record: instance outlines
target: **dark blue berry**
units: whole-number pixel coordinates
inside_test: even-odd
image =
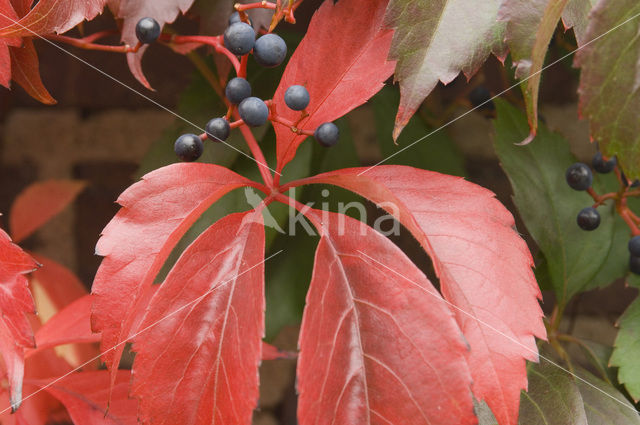
[[[203,151],[203,144],[199,136],[192,134],[184,134],[177,139],[174,145],[174,150],[177,156],[183,161],[188,162],[192,162],[198,159],[202,155]]]
[[[633,236],[635,237],[631,238],[628,244],[628,249],[631,255],[638,257],[640,257],[640,236]]]
[[[334,124],[329,122],[322,124],[315,130],[314,135],[315,139],[323,146],[328,147],[334,146],[338,142],[339,138],[339,131],[338,127]]]
[[[161,28],[158,22],[154,18],[145,17],[138,21],[135,29],[136,35],[139,41],[144,44],[149,44],[155,42],[161,34]]]
[[[243,100],[251,96],[252,90],[251,86],[247,80],[243,78],[239,77],[235,77],[228,82],[225,90],[225,94],[228,100],[233,104],[239,104]]]
[[[632,255],[630,258],[629,265],[630,270],[633,274],[640,275],[640,257]]]
[[[616,157],[615,156],[605,161],[601,153],[597,152],[594,156],[592,160],[592,165],[595,170],[599,173],[605,174],[611,172],[614,168],[617,163]]]
[[[577,223],[580,228],[587,231],[591,231],[596,229],[600,223],[600,215],[595,208],[591,207],[586,207],[580,211],[577,217]]]
[[[243,22],[237,22],[228,27],[224,33],[224,44],[226,48],[234,54],[239,56],[247,54],[254,48],[255,40],[255,31],[251,26]]]
[[[287,51],[287,47],[285,41],[278,35],[270,33],[258,38],[255,43],[253,54],[256,61],[259,64],[265,67],[275,67],[281,64],[285,59]]]
[[[215,141],[225,141],[229,137],[230,131],[230,126],[228,121],[224,118],[213,118],[205,125],[205,130],[210,140]]]
[[[255,127],[263,125],[267,122],[269,114],[269,110],[264,101],[256,97],[248,97],[242,101],[238,107],[238,111],[242,119],[247,125]]]
[[[586,190],[591,186],[593,181],[593,177],[592,173],[590,169],[586,164],[580,163],[575,163],[568,168],[565,175],[567,183],[572,189],[580,191]]]
[[[492,97],[490,91],[486,87],[482,86],[478,86],[469,93],[469,99],[473,107],[480,109],[495,110],[495,106],[491,99]]]
[[[234,24],[234,23],[243,22],[240,16],[239,12],[236,11],[229,17],[228,24],[230,26]],[[250,18],[248,24],[252,25],[252,22]]]
[[[310,100],[310,96],[307,90],[304,86],[298,85],[291,85],[286,91],[284,97],[285,102],[288,107],[293,110],[297,111],[301,111],[305,109],[309,104]]]

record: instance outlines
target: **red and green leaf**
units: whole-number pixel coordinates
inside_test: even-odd
[[[262,338],[264,331],[264,233],[261,211],[230,215],[218,221],[196,239],[183,253],[150,303],[133,348],[137,353],[134,365],[132,392],[140,398],[141,420],[146,423],[163,424],[250,424],[253,410],[257,406],[258,390],[258,367],[261,360]]]
[[[92,287],[94,298],[92,321],[92,331],[102,333],[102,350],[107,353],[102,357],[108,368],[115,372],[121,355],[136,319],[137,312],[146,307],[142,302],[147,298],[143,296],[154,281],[155,277],[176,244],[198,217],[216,201],[227,193],[239,187],[251,185],[250,181],[225,168],[209,164],[174,164],[148,174],[122,194],[118,200],[122,208],[104,230],[96,248],[97,254],[105,257],[98,271]]]
[[[30,235],[69,205],[85,187],[85,182],[70,180],[50,180],[27,187],[15,200],[10,211],[9,226],[14,240],[18,242],[23,240]]]
[[[532,141],[537,132],[538,120],[538,103],[541,72],[547,52],[549,44],[559,22],[568,0],[506,0],[500,8],[500,19],[506,22],[506,42],[511,52],[514,65],[516,78],[526,80],[521,86],[525,101],[531,134],[521,142],[527,144]]]
[[[564,11],[562,15],[562,19],[565,29],[573,28],[576,39],[579,47],[585,45],[589,40],[585,38],[589,20],[589,15],[591,10],[599,0],[568,0]]]
[[[492,52],[502,61],[506,55],[506,50],[503,42],[504,24],[497,21],[498,11],[502,0],[485,0],[481,1],[465,0],[390,0],[384,23],[396,29],[389,58],[398,60],[395,78],[400,83],[401,98],[393,135],[395,140],[422,102],[441,80],[445,85],[454,80],[462,70],[469,79]]]
[[[608,156],[616,155],[627,177],[634,179],[640,177],[640,121],[637,114],[640,109],[640,69],[638,65],[640,58],[640,41],[637,36],[640,29],[640,20],[631,18],[640,13],[640,3],[630,0],[601,0],[592,10],[586,37],[589,40],[598,39],[577,52],[576,63],[581,69],[579,92],[580,97],[579,108],[581,116],[589,121],[592,140],[599,142],[601,150]],[[611,31],[605,37],[600,36]]]
[[[16,47],[22,44],[21,38],[17,37],[10,37],[8,38],[0,38],[0,85],[9,88],[11,79],[11,58],[9,48],[10,45]],[[18,20],[18,16],[12,4],[9,0],[0,0],[0,28],[6,27],[10,25],[15,21]]]
[[[298,367],[299,417],[300,425],[341,423],[446,424],[476,424],[471,394],[471,379],[466,360],[468,348],[453,313],[427,278],[391,241],[364,224],[344,215],[312,210],[306,213],[320,230],[321,238],[316,253],[314,270],[302,324]]]
[[[458,178],[403,166],[380,166],[370,169],[347,169],[323,174],[303,180],[299,183],[320,183],[336,185],[360,194],[395,216],[414,236],[430,256],[439,279],[444,297],[455,307],[456,318],[471,348],[468,361],[474,382],[473,391],[476,398],[487,402],[502,425],[517,423],[519,392],[527,387],[525,359],[537,360],[537,348],[534,336],[545,338],[546,334],[538,301],[541,295],[532,271],[532,259],[525,243],[514,229],[514,218],[494,197],[492,192]]]
[[[306,35],[292,56],[285,70],[279,85],[273,97],[273,112],[282,118],[294,122],[300,117],[300,112],[293,111],[284,104],[284,92],[293,84],[305,86],[310,94],[310,103],[307,109],[309,115],[298,124],[298,128],[313,130],[323,123],[335,120],[365,102],[382,88],[384,81],[391,76],[395,67],[395,62],[387,61],[393,31],[382,27],[384,11],[388,0],[354,0],[335,3],[327,0],[316,12],[310,24]],[[278,172],[294,158],[297,148],[308,137],[293,132],[290,126],[274,123],[277,139]]]

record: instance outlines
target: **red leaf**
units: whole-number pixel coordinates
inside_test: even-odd
[[[35,260],[42,266],[31,274],[31,284],[46,293],[47,299],[52,305],[55,312],[60,310],[79,298],[87,295],[87,290],[73,272],[64,266],[46,257],[34,254]]]
[[[93,284],[94,302],[92,316],[92,330],[102,333],[101,349],[109,352],[102,357],[108,368],[115,372],[126,341],[136,318],[137,311],[145,307],[143,295],[153,280],[174,247],[187,230],[204,211],[222,196],[238,187],[251,185],[250,181],[221,166],[200,163],[190,164],[181,163],[164,167],[144,176],[142,181],[132,186],[119,197],[118,201],[123,207],[104,230],[96,248],[97,254],[104,257]]]
[[[10,211],[9,224],[13,238],[17,242],[23,240],[60,212],[71,203],[84,188],[86,184],[84,182],[69,180],[50,180],[40,183],[36,183],[26,188],[15,200]]]
[[[316,253],[315,264],[302,324],[298,367],[299,415],[300,424],[358,424],[371,423],[459,425],[476,423],[471,394],[471,379],[465,358],[468,349],[453,314],[424,274],[388,239],[361,222],[340,214],[312,211],[306,215],[319,227],[321,237]],[[406,280],[393,275],[378,263],[392,265],[403,273]]]
[[[11,0],[11,3],[15,11],[20,18],[27,14],[30,10],[33,3],[33,0]]]
[[[101,12],[107,0],[40,0],[26,15],[10,25],[1,27],[0,37],[12,36],[15,37],[31,37],[35,35],[44,35],[54,33],[63,33],[71,29],[84,20],[91,20]]]
[[[49,385],[55,378],[29,382],[43,388],[63,403],[70,415],[75,425],[137,425],[137,401],[128,397],[129,380],[132,374],[127,370],[119,370],[116,379],[116,383],[111,394],[109,390],[109,371],[104,370],[100,371],[90,371],[75,373]]]
[[[37,266],[34,260],[19,247],[11,242],[10,238],[4,231],[0,230],[0,311],[2,315],[0,323],[0,349],[8,375],[11,392],[11,403],[14,410],[19,406],[22,396],[22,381],[24,370],[24,347],[32,347],[34,343],[33,333],[26,313],[35,313],[35,308],[26,277],[23,275],[34,270]]]
[[[25,38],[22,47],[10,47],[11,59],[11,70],[13,80],[22,86],[27,93],[35,99],[45,104],[53,104],[57,103],[44,86],[41,79],[39,69],[39,62],[37,54],[31,38]]]
[[[135,28],[138,21],[145,17],[149,17],[153,18],[162,26],[166,23],[170,23],[174,21],[180,12],[184,13],[190,8],[194,0],[108,0],[108,6],[112,11],[116,18],[123,19],[122,34],[122,41],[131,46],[135,46],[138,42],[135,32]],[[136,53],[127,54],[127,61],[133,75],[146,87],[151,89],[149,84],[142,71],[141,64],[142,57],[146,49],[146,45]]]
[[[525,359],[537,360],[537,349],[534,336],[545,338],[546,334],[538,301],[540,292],[531,269],[532,258],[524,242],[515,231],[513,217],[494,197],[491,192],[460,178],[408,167],[392,166],[379,166],[371,169],[348,169],[324,174],[306,179],[299,183],[326,183],[340,186],[366,197],[391,213],[412,233],[432,259],[445,298],[454,305],[457,321],[471,347],[469,363],[474,383],[473,388],[475,397],[488,403],[501,425],[517,423],[520,390],[527,387]],[[388,263],[390,273],[406,273],[393,263]]]
[[[18,37],[14,37],[10,38],[0,38],[0,85],[9,88],[11,79],[11,60],[8,46],[21,46],[22,40]],[[9,0],[0,0],[0,28],[8,26],[19,18],[18,17]]]
[[[262,336],[264,332],[264,233],[261,211],[229,215],[217,222],[202,234],[187,248],[153,298],[141,326],[142,332],[136,339],[133,348],[137,353],[134,365],[132,393],[140,398],[141,422],[159,424],[251,424],[252,410],[257,406],[258,390],[258,368],[261,358]]]
[[[296,121],[301,113],[290,110],[284,103],[284,93],[288,87],[295,84],[305,86],[310,93],[310,103],[307,109],[309,115],[297,127],[312,130],[322,123],[335,120],[365,102],[383,87],[383,82],[394,73],[395,63],[386,61],[394,31],[381,27],[388,0],[359,0],[341,1],[334,5],[333,1],[326,0],[314,16],[307,32],[288,64],[274,97],[274,107],[277,115],[291,121]],[[292,160],[298,147],[306,137],[292,132],[289,126],[274,123],[277,139],[278,172],[282,170],[287,163]]]
[[[263,341],[262,346],[262,360],[267,360],[290,359],[294,359],[298,357],[296,352],[285,351],[281,350],[274,346]]]
[[[63,309],[44,324],[36,333],[35,338],[37,345],[37,351],[65,344],[78,343],[88,343],[100,341],[100,335],[92,332],[90,326],[90,318],[92,298],[89,294],[73,302]]]

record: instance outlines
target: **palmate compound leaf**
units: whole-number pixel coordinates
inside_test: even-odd
[[[579,92],[579,108],[581,116],[589,121],[592,140],[597,141],[604,153],[610,156],[616,155],[627,177],[634,179],[640,177],[640,123],[637,112],[640,108],[640,40],[637,35],[640,29],[640,2],[632,0],[601,0],[592,10],[586,37],[589,41],[599,38],[576,53],[575,65],[581,68]]]
[[[537,361],[537,348],[534,336],[545,339],[546,333],[538,300],[541,295],[531,269],[532,259],[526,245],[514,229],[514,218],[494,197],[492,192],[459,178],[403,166],[380,166],[370,169],[358,168],[335,171],[302,180],[295,184],[322,183],[339,186],[357,193],[369,199],[396,217],[414,236],[430,256],[439,279],[444,298],[452,304],[457,322],[470,346],[468,361],[473,381],[473,392],[476,399],[486,401],[502,425],[514,425],[517,421],[520,391],[527,388],[525,359]]]
[[[344,215],[309,209],[306,214],[319,230],[321,237],[316,253],[314,269],[302,323],[297,379],[299,395],[298,417],[301,425],[318,424],[383,424],[411,425],[424,424],[476,424],[471,394],[471,378],[466,361],[468,347],[451,311],[438,292],[419,269],[387,238],[361,222]],[[401,272],[402,277],[390,272],[389,267]]]
[[[250,186],[251,182],[225,168],[210,164],[188,164],[182,163],[168,166],[145,175],[142,180],[123,193],[118,200],[122,208],[104,230],[96,248],[97,254],[104,257],[93,284],[92,291],[94,298],[91,321],[93,331],[102,333],[103,360],[114,375],[126,341],[135,324],[137,312],[146,307],[144,295],[173,248],[188,229],[205,210],[221,197],[232,190],[242,186]]]
[[[520,85],[524,96],[530,128],[530,135],[520,142],[526,144],[532,141],[537,132],[538,122],[538,102],[541,72],[547,52],[549,44],[569,0],[504,0],[499,12],[499,19],[506,22],[505,40],[512,55],[516,78],[527,81]],[[581,0],[585,3],[589,0]]]
[[[159,23],[161,27],[166,23],[170,23],[174,21],[180,12],[184,13],[190,8],[194,0],[105,0],[110,9],[116,18],[123,20],[122,31],[122,40],[126,45],[135,46],[138,42],[135,31],[136,24],[141,18],[148,17],[155,19]],[[127,61],[131,71],[141,84],[150,89],[151,87],[142,70],[141,63],[142,58],[146,49],[145,45],[136,53],[127,53]]]
[[[22,396],[22,382],[24,371],[24,348],[35,346],[33,332],[26,313],[35,313],[35,307],[28,286],[27,278],[23,275],[37,269],[37,263],[19,247],[11,242],[10,238],[4,231],[0,230],[0,311],[2,315],[0,322],[0,350],[8,376],[11,395],[11,405],[14,410],[20,405]]]
[[[326,0],[314,15],[304,38],[289,61],[273,99],[276,114],[294,123],[300,116],[300,112],[293,111],[285,105],[284,96],[286,89],[292,85],[304,85],[310,94],[310,103],[306,110],[309,114],[297,127],[313,131],[322,123],[335,120],[365,102],[382,88],[384,81],[391,76],[396,62],[386,61],[394,31],[382,27],[382,21],[387,0],[349,0],[336,3]],[[293,132],[289,126],[274,122],[277,139],[278,171],[282,170],[286,164],[294,158],[297,148],[308,137]]]
[[[401,97],[394,132],[395,140],[422,102],[440,81],[447,84],[454,80],[462,70],[469,79],[492,52],[502,61],[507,53],[503,40],[505,23],[497,21],[498,11],[502,0],[390,0],[385,18],[385,24],[396,29],[389,58],[398,60],[395,78],[400,83]]]
[[[140,398],[140,418],[143,423],[196,425],[215,424],[250,424],[253,409],[257,406],[258,390],[258,367],[261,359],[262,339],[264,332],[264,232],[261,210],[229,215],[214,224],[197,238],[184,252],[152,299],[133,348],[137,353],[133,369],[132,393]]]

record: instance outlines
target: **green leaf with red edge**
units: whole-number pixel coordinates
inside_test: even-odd
[[[55,33],[63,33],[71,29],[80,23],[85,20],[90,20],[102,12],[107,0],[40,0],[29,12],[18,20],[0,30],[0,37],[30,37]]]
[[[506,22],[506,32],[505,39],[512,56],[516,78],[526,80],[521,86],[526,106],[530,129],[530,135],[522,141],[523,145],[531,142],[537,133],[538,119],[538,102],[541,73],[549,44],[559,22],[568,0],[505,0],[500,9],[500,19]]]
[[[583,46],[589,40],[585,38],[589,20],[589,13],[598,0],[568,0],[562,15],[562,21],[565,29],[573,28],[576,39],[579,47]]]
[[[304,38],[289,61],[273,99],[272,111],[280,117],[293,122],[297,121],[301,114],[288,108],[284,101],[284,92],[292,85],[304,85],[310,94],[310,103],[306,110],[310,114],[296,127],[313,131],[322,123],[335,120],[366,101],[382,88],[385,80],[392,75],[396,62],[386,61],[394,31],[381,27],[387,0],[351,0],[334,3],[330,0],[326,0],[314,15]],[[278,172],[294,158],[297,148],[308,137],[293,132],[289,126],[274,122],[277,139]]]
[[[69,205],[86,186],[85,182],[70,180],[51,180],[30,185],[18,195],[11,207],[9,219],[9,227],[14,240],[18,242],[29,236]]]
[[[371,169],[357,168],[330,172],[299,181],[295,184],[322,183],[339,186],[357,193],[369,199],[395,216],[415,237],[431,258],[445,298],[455,311],[457,321],[471,348],[468,361],[473,381],[473,392],[477,400],[485,400],[494,412],[501,425],[514,425],[517,421],[520,390],[527,388],[525,359],[537,360],[537,348],[534,336],[545,338],[546,334],[538,301],[541,295],[531,269],[532,259],[525,243],[514,229],[514,218],[496,199],[491,192],[459,178],[402,166],[379,166]]]
[[[38,56],[31,38],[24,38],[22,47],[10,47],[12,79],[20,85],[31,96],[42,103],[51,105],[57,103],[44,86],[40,76]]]
[[[144,176],[141,181],[127,189],[117,200],[123,207],[104,230],[96,248],[97,254],[105,257],[98,270],[92,288],[94,299],[92,318],[92,331],[102,333],[101,347],[104,352],[103,361],[114,374],[126,342],[134,327],[137,313],[146,307],[144,293],[152,284],[155,277],[176,244],[198,217],[222,196],[239,187],[253,185],[250,181],[225,168],[216,165],[195,163],[191,164],[181,163],[161,168]]]
[[[166,23],[170,23],[174,21],[180,12],[184,13],[190,8],[194,0],[105,0],[116,18],[123,20],[122,29],[122,41],[129,46],[135,46],[138,42],[135,30],[138,21],[143,18],[150,17],[154,19],[159,23],[161,27]],[[143,46],[137,53],[127,53],[127,62],[132,73],[141,84],[150,89],[152,89],[142,70],[141,60],[146,50],[146,46]]]
[[[581,68],[579,92],[579,108],[581,116],[589,121],[592,140],[598,141],[603,152],[610,156],[616,155],[627,177],[634,179],[640,177],[640,121],[637,114],[640,109],[640,69],[638,65],[640,58],[640,41],[637,36],[640,29],[640,20],[636,15],[640,14],[640,3],[632,0],[601,0],[592,10],[586,37],[589,41],[601,37],[577,52],[575,64]]]
[[[471,394],[471,379],[466,360],[468,348],[453,313],[430,282],[405,254],[388,239],[361,222],[341,214],[310,210],[305,213],[317,227],[321,235],[315,258],[315,264],[302,324],[297,378],[299,396],[298,417],[301,425],[338,423],[343,424],[369,423],[458,425],[476,423]]]
[[[109,372],[105,370],[100,371],[85,371],[72,374],[58,381],[56,376],[49,379],[33,380],[29,382],[38,386],[58,399],[66,408],[75,425],[138,425],[137,413],[138,401],[129,397],[129,383],[132,373],[128,370],[118,370],[112,393],[109,389]]]
[[[8,375],[11,394],[11,403],[14,410],[20,405],[22,396],[22,381],[24,370],[24,348],[34,346],[33,332],[26,314],[35,314],[35,307],[28,286],[28,282],[24,274],[31,272],[37,268],[37,263],[19,247],[12,243],[8,235],[0,229],[0,312],[2,316],[0,323],[0,349]]]
[[[503,43],[504,23],[498,22],[497,17],[501,0],[390,0],[384,23],[396,29],[390,54],[390,58],[398,60],[395,78],[400,83],[401,98],[393,135],[395,140],[422,102],[441,80],[446,85],[454,80],[462,70],[469,79],[492,52],[502,61],[507,54]]]
[[[258,367],[261,359],[262,337],[264,330],[264,232],[261,210],[229,215],[214,224],[197,238],[183,253],[152,300],[140,327],[142,332],[136,339],[133,348],[137,353],[133,369],[132,393],[140,398],[141,420],[146,423],[168,424],[179,423],[187,425],[220,423],[237,424],[249,424],[258,398]]]

